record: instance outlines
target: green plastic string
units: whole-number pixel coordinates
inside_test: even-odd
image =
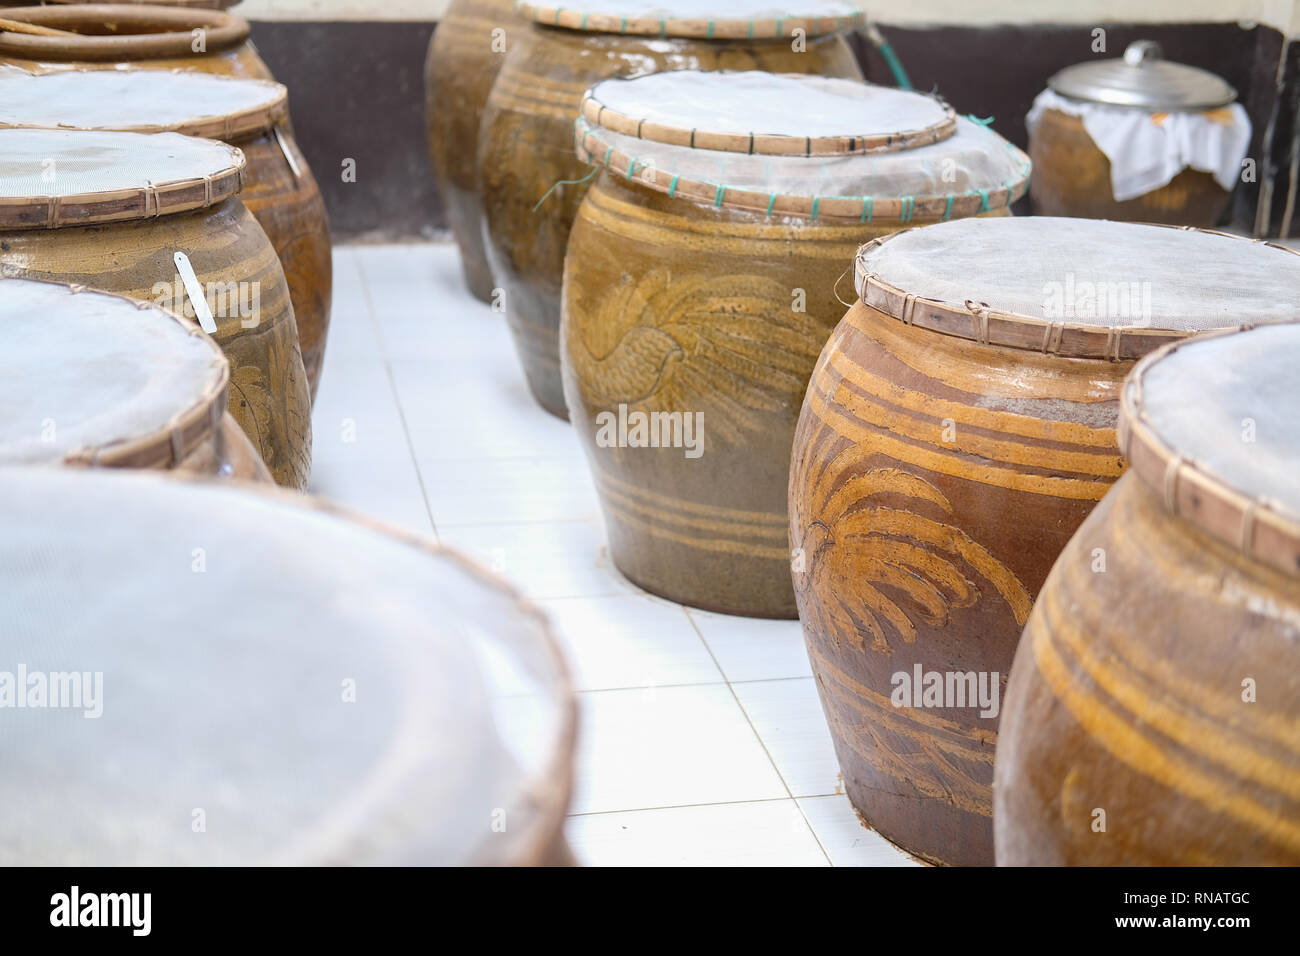
[[[860,221],[869,222],[872,220],[874,212],[874,201],[873,197],[863,197],[863,213]]]
[[[770,218],[772,214],[777,193],[772,193],[769,198],[769,202],[767,207],[767,211],[766,215]]]
[[[985,118],[980,118],[973,114],[966,114],[966,118],[972,122],[986,128],[990,128],[994,121],[994,117],[990,116]]]
[[[587,25],[589,13],[584,13],[582,19],[580,26],[580,30],[587,30]]]
[[[532,211],[535,213],[546,200],[559,186],[566,185],[579,185],[588,182],[599,170],[599,166],[593,164],[589,173],[581,179],[577,180],[561,180],[552,185],[535,205]]]
[[[559,19],[563,9],[562,7],[557,7],[554,17],[554,25],[559,26]]]
[[[942,219],[947,220],[950,216],[954,200],[954,195],[950,193],[947,198],[947,204]]]
[[[675,174],[672,178],[668,194],[670,198],[674,197],[678,182],[679,176]]]
[[[900,221],[907,222],[911,220],[915,201],[913,197],[909,196],[904,196],[901,201],[902,203],[902,211],[900,217]]]
[[[715,199],[715,207],[721,207],[726,189],[724,185],[718,184]]]
[[[814,222],[818,217],[819,205],[819,197],[814,196],[812,200],[811,214],[810,217]]]
[[[631,157],[626,174],[626,178],[630,180],[633,176],[638,166],[638,160]]]
[[[714,37],[715,24],[713,20],[709,20],[708,23],[706,37],[708,39],[713,39]]]
[[[882,38],[876,46],[890,70],[899,88],[907,90],[913,89],[913,85],[900,60],[890,44]]]
[[[989,197],[989,190],[985,189],[977,190],[981,198],[981,203],[980,212],[986,212],[990,210]]]

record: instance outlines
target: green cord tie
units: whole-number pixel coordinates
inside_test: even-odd
[[[954,200],[954,195],[950,193],[947,198],[947,202],[944,214],[942,219],[947,220],[950,216]]]
[[[679,176],[675,174],[672,178],[668,194],[670,198],[674,197],[677,187]]]
[[[767,211],[766,215],[770,218],[772,214],[777,193],[772,193],[769,198],[769,202],[767,207]]]
[[[811,213],[810,218],[814,221],[818,218],[819,202],[819,198],[815,195],[812,200]]]
[[[721,207],[727,186],[719,184],[715,196],[715,201],[714,203],[715,207]]]
[[[985,118],[981,118],[973,114],[966,114],[966,118],[972,122],[986,128],[990,128],[994,121],[994,117],[990,116]]]
[[[593,164],[589,173],[581,179],[575,180],[561,180],[552,185],[535,205],[532,211],[535,213],[551,194],[561,185],[579,185],[587,182],[598,172],[600,167]]]
[[[872,221],[874,209],[874,201],[873,197],[863,197],[863,212],[860,221],[868,222]]]

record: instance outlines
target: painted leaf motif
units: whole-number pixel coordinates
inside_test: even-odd
[[[637,280],[629,277],[604,298],[573,356],[578,376],[593,404],[609,407],[626,404],[630,410],[704,412],[712,439],[734,444],[743,441],[745,434],[766,427],[764,414],[799,403],[826,333],[805,313],[792,311],[790,289],[769,277],[748,275],[671,277],[667,270],[655,270]]]

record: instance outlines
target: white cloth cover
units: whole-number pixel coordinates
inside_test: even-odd
[[[1288,324],[1258,328],[1237,334],[1189,342],[1150,366],[1142,376],[1141,406],[1151,427],[1172,449],[1252,499],[1265,499],[1294,518],[1300,518],[1300,382],[1295,373],[1296,357],[1300,352],[1300,325]]]
[[[0,463],[58,463],[71,452],[120,440],[140,438],[167,427],[175,416],[194,407],[218,383],[226,360],[207,338],[188,334],[187,329],[160,308],[139,309],[132,301],[87,290],[75,293],[60,284],[0,278]]]
[[[1219,110],[1204,112],[1179,111],[1154,114],[1141,109],[1074,100],[1047,89],[1039,94],[1025,120],[1031,138],[1044,111],[1053,109],[1081,119],[1088,134],[1110,161],[1113,196],[1117,202],[1129,200],[1163,187],[1186,167],[1212,174],[1222,189],[1233,190],[1250,142],[1251,123],[1242,105],[1234,103]]]
[[[1300,255],[1244,238],[1160,226],[1075,218],[1041,217],[1003,217],[954,220],[907,231],[865,248],[860,257],[864,267],[903,292],[958,306],[969,300],[984,303],[995,311],[1104,327],[1139,327],[1203,331],[1256,323],[1300,320]],[[1127,316],[1109,306],[1112,295],[1118,304],[1142,307]]]
[[[0,691],[25,669],[28,706],[0,702],[0,865],[461,864],[490,856],[506,834],[522,833],[535,809],[533,792],[559,745],[567,697],[538,615],[524,609],[512,593],[454,560],[280,496],[176,479],[150,472],[0,466]],[[63,695],[62,707],[31,706],[31,675],[100,674],[98,702]]]

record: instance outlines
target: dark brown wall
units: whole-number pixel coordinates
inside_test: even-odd
[[[278,78],[288,86],[297,137],[322,186],[336,240],[440,235],[442,222],[428,166],[423,119],[423,63],[435,23],[256,22],[252,33],[259,50]],[[1267,203],[1270,234],[1275,234],[1283,218],[1300,126],[1295,121],[1300,100],[1300,52],[1270,27],[1195,23],[1150,25],[1106,24],[1107,56],[1119,56],[1129,41],[1144,38],[1159,40],[1168,58],[1203,67],[1223,76],[1236,87],[1255,128],[1249,155],[1258,159],[1260,183],[1239,185],[1229,214],[1233,225],[1247,230],[1254,226],[1261,184],[1272,181]],[[1024,26],[905,28],[881,26],[918,89],[941,92],[959,112],[994,117],[994,129],[1025,148],[1024,115],[1052,72],[1093,57],[1091,26]],[[860,57],[871,81],[893,85],[893,78],[880,54],[858,37]],[[357,183],[343,183],[339,174],[345,156],[357,160]],[[1281,90],[1277,86],[1278,64],[1285,48],[1288,61]],[[1026,200],[1016,210],[1028,213]]]

